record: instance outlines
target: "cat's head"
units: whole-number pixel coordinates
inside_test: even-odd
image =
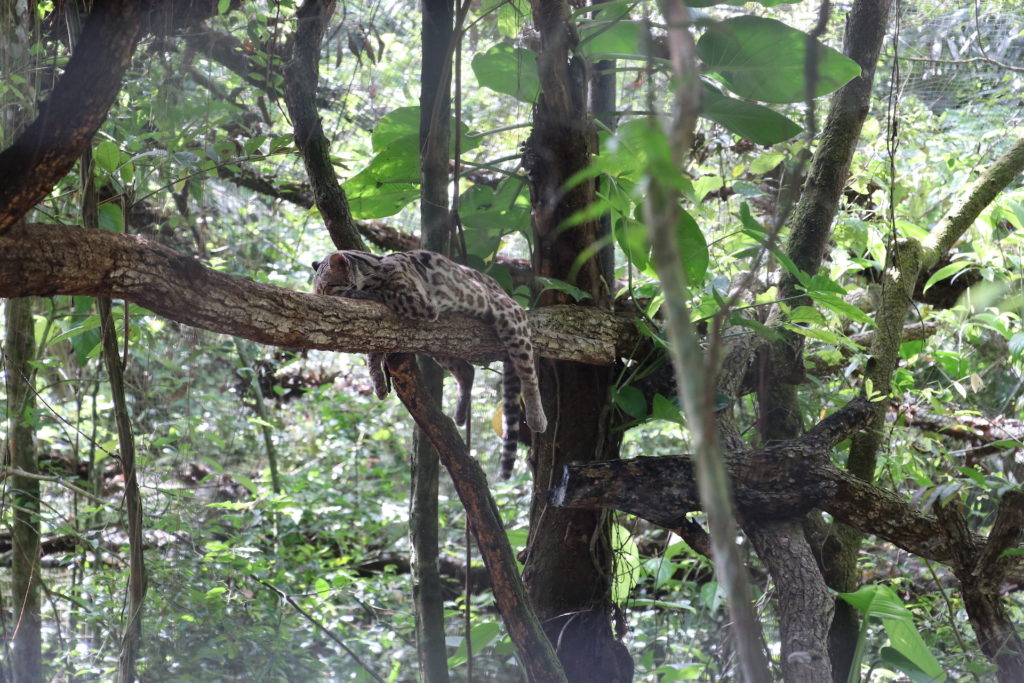
[[[348,292],[360,289],[363,278],[362,274],[349,259],[343,251],[336,251],[324,259],[311,264],[316,273],[314,280],[314,290],[317,294],[338,295],[344,296]]]

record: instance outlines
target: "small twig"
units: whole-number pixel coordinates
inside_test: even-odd
[[[361,667],[376,681],[380,683],[386,683],[384,679],[369,665],[359,657],[356,653],[331,631],[312,615],[295,602],[291,596],[270,583],[250,574],[250,578],[271,590],[284,600],[303,617],[340,647]]]

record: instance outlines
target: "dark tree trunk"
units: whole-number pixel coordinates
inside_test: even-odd
[[[40,540],[40,481],[32,476],[38,472],[33,430],[35,401],[33,360],[35,356],[34,328],[31,298],[8,299],[6,309],[6,338],[4,352],[4,364],[10,421],[5,463],[20,472],[10,477],[11,503],[13,507],[12,534],[12,571],[11,582],[14,632],[12,658],[15,683],[33,683],[44,680],[41,656],[41,630],[39,570]]]
[[[454,18],[452,4],[447,0],[426,0],[422,6],[422,66],[420,94],[421,204],[421,243],[423,248],[442,253],[447,253],[449,230],[448,204],[449,164],[450,73],[448,56]],[[444,604],[438,561],[438,504],[439,462],[437,453],[417,425],[414,434],[410,515],[410,530],[415,558],[413,583],[416,608],[416,636],[422,679],[427,683],[445,683],[449,680],[445,639]],[[418,361],[426,395],[439,407],[442,390],[442,371],[430,357],[418,356]]]
[[[612,368],[542,360],[539,377],[550,426],[544,434],[534,434],[534,478],[530,536],[524,577],[534,606],[571,681],[627,681],[632,679],[632,661],[624,646],[614,637],[611,626],[610,578],[612,563],[607,518],[603,512],[560,510],[549,506],[546,493],[569,462],[587,462],[618,457],[618,440],[610,432]],[[601,237],[601,223],[592,220],[569,230],[558,230],[565,219],[594,201],[594,184],[587,181],[565,192],[565,180],[587,166],[596,148],[596,136],[587,112],[587,81],[585,67],[579,57],[570,57],[576,38],[565,2],[535,2],[533,19],[542,36],[542,48],[537,61],[542,90],[535,111],[534,128],[524,148],[524,165],[529,173],[534,214],[535,264],[537,275],[568,281],[592,295],[585,304],[609,308],[610,258],[592,257],[579,266],[576,258]],[[569,302],[565,295],[551,290],[541,296],[542,305]]]

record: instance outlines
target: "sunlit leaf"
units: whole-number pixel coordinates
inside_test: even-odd
[[[802,131],[802,127],[783,115],[765,106],[726,96],[705,82],[701,110],[701,116],[717,123],[733,133],[761,145],[773,145],[794,137]]]
[[[805,97],[805,54],[808,35],[773,19],[746,15],[724,20],[711,25],[697,43],[698,52],[707,70],[716,74],[728,89],[740,96],[764,102],[779,103],[802,102]],[[819,43],[817,78],[814,96],[820,96],[832,92],[860,74],[860,67],[852,60],[833,49]]]
[[[536,55],[532,51],[516,47],[507,42],[497,44],[485,51],[477,53],[472,60],[471,65],[480,85],[504,94],[510,95],[524,102],[532,103],[540,92],[540,86],[537,70]]]

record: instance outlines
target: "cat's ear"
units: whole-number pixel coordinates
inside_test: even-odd
[[[334,252],[328,257],[329,263],[331,269],[338,269],[347,270],[348,265],[345,257],[342,252]]]
[[[313,261],[311,265],[314,272],[320,271],[319,270],[320,266],[322,262],[323,261]]]

